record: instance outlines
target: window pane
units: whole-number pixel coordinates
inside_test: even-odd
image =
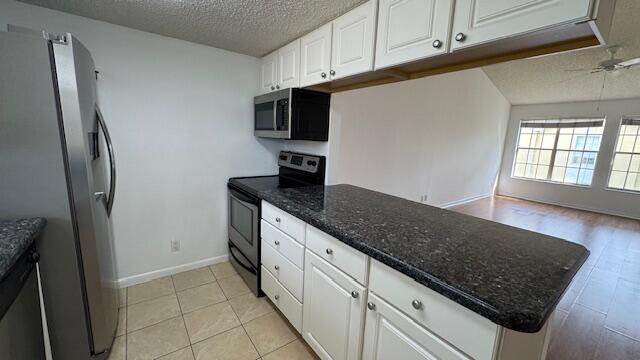
[[[543,165],[539,166],[538,167],[536,175],[536,179],[541,179],[546,180],[547,178],[548,173],[549,169],[549,166],[541,166]]]
[[[581,168],[592,169],[594,169],[596,160],[597,153],[593,152],[585,152],[582,157]]]
[[[626,172],[616,171],[612,171],[609,182],[609,187],[614,188],[622,189],[624,187],[626,176]]]
[[[543,136],[543,130],[541,129],[535,129],[533,135],[532,133],[532,138],[531,142],[530,147],[535,148],[540,148],[542,144]]]
[[[631,152],[634,150],[635,136],[628,136],[624,135],[626,136],[622,136],[622,140],[620,143],[619,152]]]
[[[640,154],[636,154],[638,155],[633,155],[630,163],[629,170],[629,171],[634,172],[640,172]]]
[[[565,183],[569,183],[573,184],[577,183],[578,176],[579,170],[578,168],[567,168],[566,171],[564,181]]]
[[[577,183],[581,185],[591,185],[593,174],[593,170],[581,169],[578,176],[578,181]]]
[[[586,140],[586,135],[574,135],[573,140],[572,138],[571,149],[574,150],[583,150],[585,146]]]
[[[527,159],[527,155],[529,150],[525,149],[519,149],[517,153],[516,160],[517,163],[525,163]]]
[[[588,134],[592,135],[594,134],[598,135],[602,135],[603,133],[603,127],[601,126],[599,127],[590,127],[588,133]]]
[[[571,148],[572,135],[560,135],[558,139],[557,149],[568,150]]]
[[[553,169],[552,176],[551,180],[553,181],[562,182],[564,179],[565,172],[566,168],[564,167],[554,167]]]
[[[534,178],[537,171],[537,165],[531,165],[527,164],[525,170],[525,177]]]
[[[578,152],[572,151],[569,154],[567,165],[569,167],[580,167],[582,156],[582,152]]]
[[[638,129],[640,126],[636,125],[626,125],[626,128],[624,132],[620,132],[626,135],[635,135],[638,133]]]
[[[531,136],[530,134],[521,134],[520,136],[519,143],[519,147],[521,147],[528,148],[530,144]]]
[[[625,189],[637,191],[640,190],[640,174],[636,173],[631,173],[630,171],[627,176],[626,182]]]
[[[531,164],[537,164],[538,162],[540,150],[530,150],[528,154],[528,158],[527,162]]]
[[[554,165],[559,166],[566,166],[569,152],[567,151],[557,151]]]
[[[552,152],[551,150],[542,150],[540,151],[539,160],[539,164],[544,165],[550,165],[551,160]]]
[[[598,151],[600,146],[600,141],[601,137],[600,135],[594,136],[596,135],[589,135],[586,140],[585,147],[584,149],[590,151]]]
[[[525,173],[525,165],[523,164],[516,164],[514,168],[514,172],[513,175],[519,177],[523,177]]]
[[[616,154],[614,160],[612,170],[617,171],[628,171],[630,163],[631,158],[631,154]]]

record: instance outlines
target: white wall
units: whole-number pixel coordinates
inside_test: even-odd
[[[226,180],[232,176],[272,174],[276,172],[276,152],[283,144],[273,141],[256,139],[253,135],[253,115],[252,102],[258,79],[258,59],[221,50],[126,28],[8,0],[0,0],[0,29],[8,23],[55,32],[71,32],[90,50],[100,74],[98,85],[98,99],[112,135],[117,163],[117,191],[113,213],[113,223],[118,276],[127,283],[144,279],[137,275],[203,260],[207,262],[226,254],[227,224]],[[170,241],[173,237],[181,241],[181,250],[177,253],[170,253]]]
[[[584,102],[549,104],[513,106],[506,139],[504,157],[497,190],[499,194],[547,203],[635,218],[640,218],[640,194],[611,190],[606,189],[609,172],[622,115],[640,115],[640,99],[602,101],[598,108],[598,102]],[[520,120],[535,117],[547,118],[562,117],[597,117],[603,115],[606,119],[603,137],[595,168],[592,186],[588,187],[582,187],[512,178],[511,175]]]
[[[492,193],[502,156],[502,149],[510,105],[480,69],[459,72],[334,94],[332,98],[332,112],[329,149],[330,157],[328,183],[349,183],[416,201],[427,195],[427,203],[440,206],[445,206]]]

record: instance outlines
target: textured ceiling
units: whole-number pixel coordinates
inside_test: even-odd
[[[348,11],[366,0],[101,0],[97,1],[77,0],[19,0],[23,2],[153,33],[199,43],[253,56],[262,56]]]
[[[565,71],[567,69],[594,67],[609,56],[602,47],[503,63],[482,68],[488,76],[512,104],[527,104],[598,100],[603,81],[603,74],[583,75],[585,74]],[[612,29],[608,44],[618,44],[623,46],[616,57],[626,59],[640,56],[640,0],[617,0]],[[607,99],[640,98],[640,67],[623,71],[618,77],[607,76],[602,98]]]

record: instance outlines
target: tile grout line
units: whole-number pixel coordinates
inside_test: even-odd
[[[192,345],[191,337],[187,328],[186,322],[180,301],[179,301],[177,289],[176,289],[174,280],[172,274],[171,279],[172,283],[176,297],[176,301],[177,301],[180,312],[181,319],[182,319],[185,330],[187,334],[188,342],[188,346],[194,359],[195,359],[195,354]]]

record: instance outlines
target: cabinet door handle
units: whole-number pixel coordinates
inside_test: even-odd
[[[281,222],[281,219],[278,217],[276,217],[275,220],[278,224],[279,223]]]
[[[456,34],[455,39],[456,41],[460,42],[464,42],[466,39],[466,35],[464,33],[460,32],[461,33]]]
[[[326,76],[327,76],[325,72],[322,72],[321,75],[322,78],[326,78]]]
[[[274,298],[275,300],[279,300],[280,296],[279,298],[279,295],[275,295]]]
[[[354,290],[354,291],[351,292],[351,294],[352,298],[357,299],[359,297],[359,293],[358,292]]]
[[[275,87],[273,86],[270,87],[271,90],[275,90]]]
[[[413,308],[417,310],[418,310],[422,309],[423,305],[421,301],[419,300],[413,300],[412,303]]]
[[[273,243],[277,246],[281,245],[279,244],[281,243],[277,240]]]
[[[280,86],[278,85],[276,85],[276,89],[280,89]]]
[[[280,268],[279,265],[275,265],[274,267],[277,272]]]
[[[332,255],[333,254],[333,250],[331,248],[327,248],[326,250],[326,254],[328,255]]]
[[[442,45],[442,41],[438,40],[434,40],[432,44],[434,48],[440,48]]]
[[[367,308],[370,310],[375,310],[376,307],[374,303],[370,302],[367,303]]]
[[[335,70],[330,70],[330,75],[333,76],[336,74]]]

